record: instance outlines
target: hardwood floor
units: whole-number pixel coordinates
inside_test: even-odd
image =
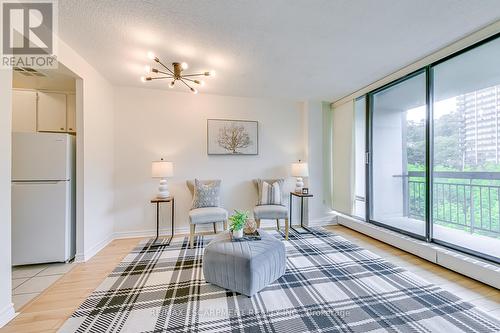
[[[136,238],[132,239],[123,239],[114,241],[90,260],[85,263],[78,264],[39,296],[21,308],[19,315],[6,326],[0,329],[0,333],[15,332],[55,332],[86,298],[106,277],[122,259],[126,255],[136,246],[141,239]],[[344,227],[340,226],[330,226],[326,228],[342,236],[347,239],[414,273],[468,301],[494,316],[500,317],[500,291],[476,281],[426,261],[408,253]]]

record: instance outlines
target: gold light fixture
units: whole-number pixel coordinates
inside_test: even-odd
[[[195,78],[205,76],[211,77],[215,76],[215,71],[208,71],[200,73],[188,74],[181,73],[189,67],[187,63],[183,62],[182,63],[176,62],[172,63],[172,70],[160,61],[158,57],[152,52],[148,52],[148,58],[154,61],[165,69],[167,71],[160,70],[149,65],[145,65],[145,70],[148,75],[141,77],[141,81],[144,82],[155,80],[164,80],[162,79],[170,80],[168,88],[174,88],[176,81],[182,82],[189,90],[195,94],[197,94],[198,90],[190,85],[190,82],[200,86],[204,86],[205,82]],[[155,74],[158,76],[151,76],[151,74]]]

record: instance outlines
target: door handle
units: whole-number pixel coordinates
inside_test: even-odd
[[[57,180],[55,181],[12,181],[12,185],[25,185],[42,184],[57,184],[61,182],[62,181]]]

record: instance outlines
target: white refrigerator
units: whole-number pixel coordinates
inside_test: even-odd
[[[20,265],[53,262],[66,262],[75,257],[76,246],[75,163],[75,137],[69,134],[49,133],[13,133],[12,142],[12,265]]]

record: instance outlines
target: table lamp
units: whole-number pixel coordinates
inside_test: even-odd
[[[152,162],[152,177],[160,179],[157,197],[160,198],[166,198],[170,196],[170,194],[168,190],[167,177],[173,177],[173,162],[164,161],[162,157],[161,160]]]
[[[292,176],[296,177],[296,185],[295,192],[299,193],[303,192],[302,191],[303,186],[304,188],[303,177],[307,177],[309,176],[308,169],[308,164],[303,162],[302,163],[300,159],[298,163],[292,163]]]

